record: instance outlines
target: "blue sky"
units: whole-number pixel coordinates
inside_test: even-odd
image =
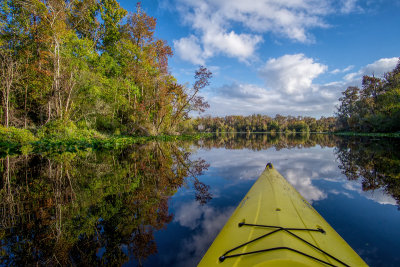
[[[400,0],[206,0],[143,0],[141,4],[147,13],[157,19],[156,37],[167,41],[173,49],[175,55],[170,60],[170,70],[180,83],[192,84],[194,71],[201,65],[208,67],[213,73],[212,84],[201,93],[212,107],[204,113],[214,116],[263,114],[270,115],[332,116],[342,91],[351,85],[360,85],[362,75],[381,76],[395,67],[399,58],[400,29]],[[122,6],[129,11],[135,11],[135,1],[120,1]]]

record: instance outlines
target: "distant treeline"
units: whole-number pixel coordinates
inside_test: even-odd
[[[322,117],[318,119],[311,117],[307,117],[297,116],[299,117],[277,115],[273,118],[265,115],[259,115],[244,116],[206,117],[194,119],[193,125],[198,131],[215,132],[298,132],[331,132],[335,131],[336,118],[332,117]]]
[[[341,103],[337,111],[338,129],[343,131],[366,132],[396,132],[400,131],[400,59],[399,62],[394,70],[385,74],[381,79],[373,76],[364,76],[362,82],[362,88],[351,86],[346,89],[342,94],[343,96],[339,99]]]

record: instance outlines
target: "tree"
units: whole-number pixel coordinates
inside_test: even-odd
[[[10,116],[10,103],[14,93],[15,89],[15,85],[17,81],[20,77],[19,68],[20,70],[20,65],[12,55],[11,51],[0,50],[0,69],[1,67],[0,76],[0,83],[2,91],[2,103],[4,111],[4,125],[9,128]]]
[[[169,72],[168,60],[174,54],[166,41],[155,37],[156,19],[146,14],[138,2],[136,12],[128,15],[116,0],[25,0],[0,0],[0,65],[2,65],[0,87],[3,120],[5,125],[42,127],[56,120],[55,125],[71,125],[75,123],[111,133],[138,133],[155,135],[162,133],[174,133],[181,122],[188,118],[190,111],[203,111],[208,105],[198,92],[207,84],[212,74],[202,67],[196,74],[196,82],[192,88],[187,88],[179,83]]]
[[[92,41],[95,47],[97,47],[97,44],[100,38],[99,29],[100,31],[100,23],[97,18],[100,10],[100,3],[96,0],[73,0],[70,11],[68,20],[71,28],[75,30],[79,38],[84,39],[86,38]]]
[[[341,102],[339,107],[338,107],[336,112],[338,127],[342,129],[354,129],[356,123],[357,123],[356,119],[357,111],[357,102],[359,99],[359,93],[360,89],[358,87],[354,87],[350,86],[342,93],[343,96],[338,100]]]
[[[187,92],[183,92],[180,90],[185,90],[182,86],[180,88],[178,96],[183,96],[176,99],[175,101],[174,112],[171,125],[172,127],[176,126],[179,121],[183,119],[187,119],[189,115],[189,112],[194,111],[204,112],[206,108],[210,105],[204,101],[204,98],[198,95],[199,91],[210,84],[210,80],[213,74],[204,66],[200,66],[198,70],[196,71],[195,76],[196,81],[191,89],[187,90]]]
[[[121,7],[119,3],[115,0],[100,0],[100,12],[103,23],[101,26],[102,36],[102,49],[112,54],[115,50],[115,44],[120,40],[121,34],[121,27],[120,23],[122,19],[127,15],[127,11]]]
[[[343,95],[339,100],[341,103],[337,110],[336,114],[338,122],[338,128],[342,130],[347,130],[369,132],[394,132],[400,129],[398,122],[400,118],[400,87],[399,83],[400,77],[400,60],[394,70],[385,74],[383,78],[377,78],[373,76],[363,76],[362,89],[355,87],[349,87],[341,94]]]

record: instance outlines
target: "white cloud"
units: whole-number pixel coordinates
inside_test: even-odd
[[[193,35],[191,35],[188,37],[182,38],[178,40],[173,41],[175,49],[177,53],[181,58],[194,64],[203,65],[205,64],[203,54],[203,52],[199,44],[198,38]]]
[[[330,26],[323,20],[327,15],[339,12],[346,13],[352,12],[357,6],[355,0],[344,0],[338,6],[334,6],[331,0],[254,0],[250,3],[242,0],[176,0],[175,4],[184,22],[193,29],[201,45],[196,47],[202,49],[201,55],[204,60],[219,54],[237,58],[240,60],[245,61],[253,57],[257,47],[263,40],[262,33],[270,33],[302,43],[312,42],[314,38],[309,32],[314,28],[325,28]],[[184,37],[174,43],[179,55],[187,55],[179,51],[184,47],[178,45],[188,41],[189,37]],[[194,63],[193,57],[182,56],[183,59]]]
[[[216,52],[221,52],[231,57],[238,57],[241,61],[251,57],[254,53],[256,45],[262,41],[262,37],[257,35],[243,34],[237,34],[233,31],[228,33],[215,31],[217,32],[207,32],[203,37],[204,46],[206,47],[205,56],[212,55]]]
[[[347,72],[353,69],[354,67],[354,65],[351,65],[342,70],[342,72]]]
[[[268,87],[274,90],[278,90],[287,94],[300,94],[312,90],[312,81],[327,70],[327,66],[314,62],[313,58],[308,58],[303,54],[295,54],[293,55],[285,55],[279,58],[275,58],[268,60],[265,66],[260,71],[261,75],[266,81],[267,87]]]
[[[355,11],[361,11],[362,9],[357,4],[357,0],[342,0],[341,3],[342,5],[340,9],[341,12],[346,14]]]
[[[392,70],[395,68],[400,58],[396,57],[391,57],[393,58],[383,58],[376,61],[371,64],[369,64],[363,68],[361,70],[362,74],[365,75],[376,75],[374,76],[379,77],[383,76],[383,74]]]
[[[341,70],[339,69],[333,69],[335,70],[331,71],[332,74],[336,74],[341,72]]]
[[[335,69],[332,71],[329,72],[332,74],[345,73],[353,69],[354,67],[354,65],[351,65],[343,69]]]
[[[211,106],[211,114],[216,115],[241,114],[248,115],[258,113],[274,115],[278,113],[284,115],[295,114],[310,115],[315,116],[323,111],[324,115],[331,115],[333,111],[333,107],[332,102],[337,100],[339,93],[339,86],[335,84],[325,86],[314,84],[312,81],[327,70],[327,66],[316,62],[313,58],[308,58],[303,54],[294,54],[270,59],[266,63],[260,70],[260,76],[265,82],[265,88],[252,84],[239,84],[235,83],[217,88],[213,93],[208,95],[207,98]]]
[[[369,75],[369,76],[373,75],[376,77],[381,77],[386,73],[393,70],[396,66],[399,61],[399,57],[394,57],[390,58],[382,58],[372,63],[367,65],[359,70],[359,71],[347,74],[344,78],[345,81],[350,82],[356,83],[360,84],[362,76],[365,75]]]
[[[349,66],[339,71],[344,76],[336,81],[323,84],[316,83],[315,79],[326,72],[327,66],[316,62],[302,54],[296,54],[294,55],[285,55],[281,57],[268,60],[260,71],[261,78],[265,80],[265,87],[253,84],[239,83],[234,83],[215,88],[212,92],[208,92],[206,98],[211,107],[206,113],[214,116],[237,115],[250,115],[255,113],[264,114],[272,116],[276,114],[287,115],[318,116],[332,116],[342,92],[349,86],[361,85],[361,80],[363,75],[372,75],[373,72],[378,77],[391,70],[395,67],[398,62],[398,57],[380,59],[359,69],[358,71],[345,74],[355,66]]]

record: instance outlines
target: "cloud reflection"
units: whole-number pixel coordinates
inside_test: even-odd
[[[359,183],[354,182],[356,181],[349,181],[343,184],[343,188],[344,188],[350,191],[356,192],[361,195],[371,200],[380,204],[387,205],[397,205],[396,200],[390,195],[385,193],[384,189],[380,188],[375,190],[367,191],[363,191],[362,189],[362,185]]]
[[[241,150],[213,149],[213,154],[206,151],[199,151],[202,158],[206,158],[211,165],[212,169],[216,169],[218,175],[229,180],[253,180],[257,179],[265,167],[267,162],[272,162],[275,166],[282,174],[300,193],[304,198],[311,202],[324,199],[327,195],[323,190],[313,185],[312,181],[318,179],[331,176],[337,167],[332,150],[318,149],[320,150],[310,149],[282,149],[278,151],[271,149],[261,151]],[[314,153],[314,151],[319,151],[319,153]],[[320,170],[319,172],[314,170]]]
[[[311,203],[314,201],[316,201],[324,199],[327,197],[327,194],[312,184],[312,179],[308,176],[300,172],[300,173],[297,171],[291,170],[287,172],[286,173],[286,178],[291,185],[296,188],[299,193],[309,202]]]
[[[177,258],[178,266],[196,266],[228,219],[234,211],[235,207],[230,207],[226,208],[222,211],[210,206],[202,206],[194,201],[179,206],[176,212],[174,221],[178,223],[182,226],[190,228],[192,230],[196,229],[195,234],[183,240],[180,247],[183,249],[178,253]]]
[[[337,194],[342,194],[348,197],[352,197],[352,192],[356,192],[361,195],[380,204],[386,204],[397,205],[392,196],[385,194],[384,190],[376,190],[373,192],[363,192],[360,183],[353,181],[348,181],[339,168],[336,159],[333,148],[321,148],[317,146],[312,148],[292,149],[282,149],[278,150],[271,148],[266,150],[254,151],[249,149],[235,150],[231,150],[223,148],[219,149],[206,150],[200,149],[196,156],[200,156],[210,163],[210,170],[214,171],[218,176],[228,180],[226,187],[231,183],[233,184],[240,180],[253,180],[257,179],[265,167],[266,162],[272,162],[277,170],[289,181],[304,198],[311,202],[322,200],[328,198],[328,193]],[[319,180],[342,183],[342,191],[333,191],[328,188],[322,188],[313,182]]]

